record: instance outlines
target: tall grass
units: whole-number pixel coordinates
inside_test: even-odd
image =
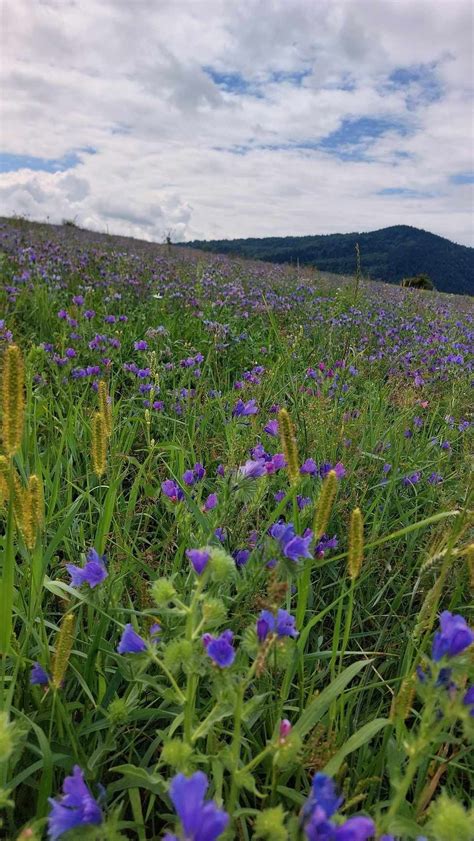
[[[460,838],[469,836],[461,805],[469,800],[471,719],[461,694],[472,664],[467,649],[450,664],[456,689],[435,685],[440,671],[429,653],[441,609],[468,616],[472,492],[469,484],[468,339],[472,318],[461,301],[360,284],[357,295],[326,280],[317,289],[281,269],[163,252],[147,256],[37,238],[25,245],[9,241],[10,258],[4,262],[2,453],[0,681],[0,794],[4,838],[46,837],[51,803],[75,764],[80,766],[105,820],[73,830],[71,837],[155,839],[176,823],[169,782],[178,774],[206,773],[211,797],[229,816],[224,838],[312,839],[301,812],[316,771],[334,777],[346,797],[340,819],[359,813],[372,816],[379,833],[446,840],[456,812]],[[141,652],[120,654],[117,649],[128,625],[139,635]],[[295,634],[279,631],[277,610],[293,615]],[[92,562],[99,564],[99,581],[76,572]],[[212,642],[226,630],[235,635],[213,655]],[[45,671],[44,683],[30,683],[35,662]],[[7,366],[17,353],[17,380]],[[208,559],[193,560],[188,550],[200,550]]]

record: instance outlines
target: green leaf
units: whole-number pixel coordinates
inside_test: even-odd
[[[164,778],[160,775],[130,764],[124,764],[112,768],[111,771],[118,773],[123,775],[123,779],[109,785],[107,790],[115,792],[130,788],[142,788],[161,796],[165,795],[166,789]]]
[[[256,787],[256,783],[254,778],[250,772],[239,771],[236,776],[239,787],[243,788],[258,797],[262,798],[266,795],[261,794]]]
[[[369,660],[364,660],[353,663],[348,667],[334,680],[315,698],[307,705],[301,716],[294,726],[294,729],[302,739],[309,733],[320,720],[326,712],[333,701],[337,698],[356,675],[366,666],[373,661]]]
[[[209,714],[195,730],[192,736],[192,742],[196,741],[209,733],[214,724],[230,716],[234,713],[234,704],[229,702],[224,702],[216,705]]]
[[[346,756],[358,749],[371,740],[379,731],[390,723],[389,719],[383,718],[377,718],[362,727],[347,740],[325,766],[323,772],[331,776],[336,774]]]

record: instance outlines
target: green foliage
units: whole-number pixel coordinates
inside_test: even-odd
[[[466,810],[458,801],[451,798],[444,792],[432,805],[429,815],[429,819],[426,828],[429,838],[438,841],[472,841],[474,821],[474,809]]]
[[[426,271],[440,291],[467,294],[473,294],[474,260],[474,249],[454,243],[437,235],[407,225],[398,225],[366,233],[335,234],[297,237],[253,238],[229,240],[195,241],[186,244],[191,247],[219,253],[280,263],[284,262],[314,265],[319,271],[345,275],[354,275],[356,271],[356,244],[360,246],[363,276],[387,282],[399,282],[404,278]]]
[[[168,792],[173,774],[203,771],[210,781],[207,796],[232,815],[227,838],[300,840],[300,812],[316,770],[334,773],[347,798],[341,820],[362,810],[377,820],[377,831],[433,840],[451,823],[462,836],[464,816],[455,800],[464,803],[473,720],[460,692],[414,682],[415,666],[427,662],[438,613],[445,608],[468,617],[469,469],[469,372],[462,348],[472,327],[466,302],[362,283],[358,289],[283,267],[256,266],[143,244],[104,251],[101,238],[86,247],[86,232],[68,226],[66,243],[54,242],[49,228],[13,226],[13,246],[1,264],[2,348],[10,328],[25,357],[27,409],[22,443],[13,465],[24,488],[30,475],[40,475],[45,489],[45,524],[33,549],[15,527],[8,482],[1,485],[0,550],[2,597],[12,616],[12,634],[1,616],[6,652],[0,661],[0,803],[4,837],[13,839],[30,829],[44,839],[49,801],[60,795],[65,776],[78,764],[94,797],[104,785],[104,825],[77,830],[78,837],[107,841],[120,837],[148,841],[178,830]],[[299,536],[312,526],[322,475],[303,472],[292,489],[285,469],[273,470],[280,443],[265,427],[276,415],[275,405],[287,407],[295,427],[301,465],[310,458],[319,466],[345,464],[324,529],[339,545],[317,550],[313,539],[309,558],[292,561],[269,531],[279,520],[292,521]],[[98,363],[112,399],[113,429],[107,441],[107,468],[99,481],[90,466],[91,419],[98,406],[92,377],[72,376],[71,371]],[[365,545],[360,573],[354,581],[347,576],[348,528],[354,507],[363,511]],[[70,564],[83,568],[90,548],[106,554],[107,577],[96,586],[72,586]],[[260,612],[286,610],[298,618],[296,638],[257,634]],[[52,676],[64,614],[72,616],[60,681],[30,685],[31,668],[37,662]],[[227,667],[212,660],[205,645],[230,629],[236,659]],[[119,640],[130,624],[144,641],[139,653],[118,654]],[[468,652],[453,665],[452,678],[460,688],[471,679]],[[442,778],[450,802],[426,787],[446,757]],[[231,412],[238,399],[257,402],[259,413],[237,417]],[[162,409],[144,407],[141,383],[155,387]],[[211,558],[197,573],[186,551],[205,547]],[[255,460],[263,476],[244,479],[238,467]],[[148,379],[123,369],[131,363],[154,372]],[[106,334],[116,343],[93,351],[95,337]],[[201,463],[207,472],[199,480],[183,476]],[[175,482],[175,499],[161,490],[166,480]],[[27,265],[30,279],[10,292]],[[200,353],[199,376],[186,363]],[[63,362],[68,347],[76,348],[78,359]],[[77,293],[86,296],[83,308],[70,302]],[[78,328],[55,315],[65,309]],[[146,337],[148,350],[137,351],[133,344]],[[87,306],[97,314],[90,321],[81,314]],[[216,506],[205,505],[212,492],[218,497]],[[420,481],[404,481],[418,471]],[[291,725],[281,736],[281,721]]]
[[[419,289],[432,291],[434,287],[433,283],[427,274],[421,273],[417,275],[412,277],[403,278],[400,284],[402,287]]]
[[[266,841],[287,841],[288,835],[284,825],[285,818],[285,814],[281,806],[266,809],[257,815],[254,828],[254,839],[266,839]]]

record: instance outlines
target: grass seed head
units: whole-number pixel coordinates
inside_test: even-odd
[[[107,437],[110,437],[112,433],[112,408],[111,399],[108,393],[107,383],[101,379],[98,384],[98,397],[99,411],[104,418]]]
[[[23,431],[25,407],[25,380],[23,356],[19,347],[11,343],[4,352],[2,378],[2,438],[3,450],[8,457],[12,457],[20,449]]]
[[[360,508],[355,508],[351,515],[349,535],[348,568],[349,575],[352,581],[356,580],[360,573],[362,565],[364,552],[363,518]]]
[[[106,469],[107,451],[107,423],[104,416],[100,411],[93,414],[92,423],[92,438],[91,451],[93,471],[99,478],[103,475]]]
[[[71,653],[74,636],[74,632],[75,618],[73,613],[68,613],[63,618],[57,635],[54,655],[51,686],[56,690],[60,688],[64,679]]]
[[[300,478],[299,469],[299,462],[297,445],[294,428],[287,410],[283,408],[278,413],[278,425],[281,443],[287,464],[287,468],[290,481],[292,485],[298,484]]]
[[[326,476],[323,482],[317,503],[313,526],[314,535],[316,540],[319,540],[326,531],[329,522],[337,491],[337,476],[335,470],[330,470]]]

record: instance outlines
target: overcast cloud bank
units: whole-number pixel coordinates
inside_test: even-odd
[[[4,0],[5,51],[2,63],[2,153],[0,157],[0,200],[2,212],[58,222],[65,218],[97,230],[159,240],[171,229],[174,240],[343,232],[403,224],[416,225],[467,245],[474,245],[472,221],[472,7],[469,0],[258,0],[233,3],[219,0],[177,2],[143,0]]]

